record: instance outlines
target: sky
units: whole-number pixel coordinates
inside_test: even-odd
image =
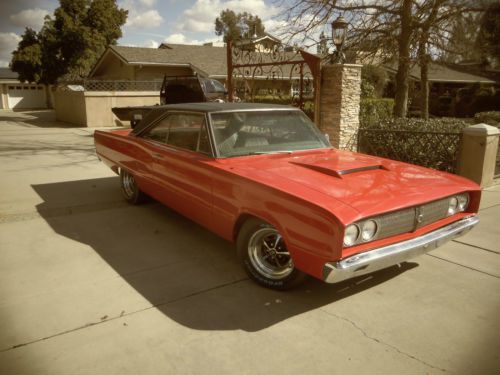
[[[141,46],[156,48],[162,42],[189,44],[200,44],[208,42],[222,43],[222,38],[215,35],[214,30],[214,21],[223,9],[233,9],[236,13],[246,11],[258,16],[263,20],[266,31],[271,33],[283,24],[279,19],[280,12],[274,0],[117,0],[120,7],[129,10],[127,23],[122,27],[123,37],[118,41],[119,45]],[[30,27],[38,31],[41,27],[45,16],[52,15],[54,10],[59,4],[59,0],[0,0],[0,67],[8,66],[12,51],[15,50],[25,27]]]

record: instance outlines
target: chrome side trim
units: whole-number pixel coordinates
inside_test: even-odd
[[[412,239],[354,255],[336,262],[326,263],[323,269],[323,280],[328,283],[335,283],[369,273],[398,264],[430,251],[453,239],[465,234],[479,222],[478,216],[472,216],[450,224],[434,231]]]

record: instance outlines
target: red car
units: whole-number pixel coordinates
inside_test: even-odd
[[[259,284],[276,289],[291,288],[310,274],[331,284],[398,264],[435,248],[450,240],[466,233],[479,221],[477,215],[481,192],[478,185],[462,177],[395,161],[334,149],[303,112],[293,107],[272,105],[221,103],[197,103],[160,106],[153,108],[133,130],[95,131],[96,150],[100,159],[120,175],[122,192],[128,202],[137,205],[147,194],[200,224],[227,240],[236,243],[238,255],[249,276]]]

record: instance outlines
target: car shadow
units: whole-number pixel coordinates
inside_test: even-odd
[[[131,286],[161,312],[178,323],[193,329],[204,330],[231,330],[258,331],[295,316],[327,305],[377,286],[417,266],[417,263],[406,263],[366,276],[331,285],[312,278],[295,290],[279,292],[260,287],[249,280],[239,264],[232,245],[196,224],[159,203],[153,202],[140,206],[128,206],[121,198],[117,177],[31,185],[43,202],[36,207],[38,212],[56,233],[89,246]]]

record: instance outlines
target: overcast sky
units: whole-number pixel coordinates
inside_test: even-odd
[[[117,44],[126,45],[156,47],[162,42],[189,44],[200,44],[204,42],[220,42],[221,38],[216,36],[214,32],[214,22],[221,10],[229,8],[237,12],[247,11],[263,19],[266,30],[272,32],[280,22],[275,19],[279,12],[271,0],[118,0],[119,6],[129,10],[127,24],[122,28],[123,36]],[[16,48],[25,27],[30,27],[38,31],[42,25],[45,15],[52,14],[54,10],[59,4],[59,0],[0,0],[0,66],[7,66],[11,58],[11,53]]]

